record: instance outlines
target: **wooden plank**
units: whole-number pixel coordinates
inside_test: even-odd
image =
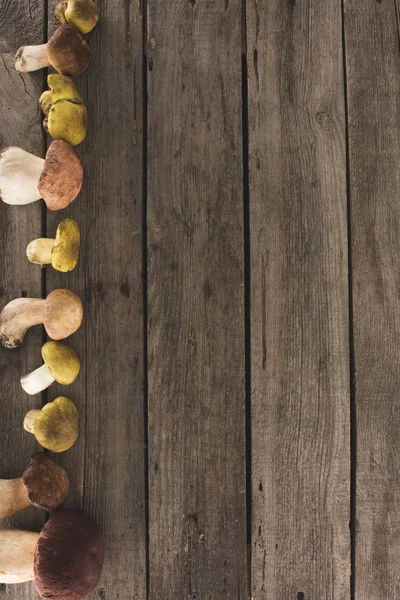
[[[0,149],[10,145],[18,146],[37,155],[42,155],[43,143],[40,124],[38,99],[43,85],[43,74],[19,75],[14,70],[13,61],[16,50],[22,45],[42,43],[44,38],[44,3],[40,0],[22,0],[18,2],[0,2]],[[23,431],[23,420],[26,412],[35,406],[31,398],[22,391],[19,382],[20,376],[39,366],[41,360],[40,353],[42,334],[41,328],[36,327],[27,334],[24,344],[15,350],[0,349],[0,380],[1,390],[0,427],[0,478],[9,478],[21,476],[31,454],[38,449],[34,438]],[[9,206],[0,201],[0,303],[2,307],[12,299],[25,295],[29,297],[41,297],[41,273],[26,260],[25,250],[28,242],[41,234],[42,202],[24,206]],[[12,527],[24,529],[39,530],[44,521],[44,512],[30,508],[14,518],[0,523],[0,527]],[[29,600],[37,597],[33,584],[0,586],[2,600]]]
[[[247,598],[245,496],[245,434],[242,144],[241,129],[241,13],[239,0],[222,3],[215,0],[191,2],[149,0],[148,5],[148,300],[150,595],[153,600],[224,598]]]
[[[357,435],[357,489],[356,500],[357,520],[355,597],[359,600],[387,600],[400,597],[400,540],[398,534],[400,523],[400,483],[398,432],[400,425],[400,408],[398,404],[400,381],[398,350],[400,332],[398,315],[400,308],[399,286],[400,224],[400,175],[398,167],[400,148],[400,117],[398,106],[400,101],[398,3],[361,3],[345,0],[345,27],[348,85],[349,139],[350,168],[354,318],[354,346],[356,377]]]
[[[247,47],[249,80],[249,167],[251,263],[252,466],[253,470],[252,563],[252,596],[257,600],[309,600],[322,599],[349,600],[350,558],[349,517],[350,498],[349,357],[345,126],[340,3],[328,0],[256,2],[247,2]]]
[[[100,16],[99,24],[88,37],[92,52],[90,67],[77,81],[87,105],[89,126],[86,139],[77,149],[84,167],[84,187],[79,197],[62,213],[48,214],[47,231],[52,236],[60,219],[71,217],[77,220],[82,236],[81,256],[77,268],[69,274],[62,274],[48,268],[46,275],[47,291],[66,286],[80,295],[84,302],[85,318],[83,327],[70,340],[82,360],[82,373],[71,388],[51,388],[51,400],[61,393],[68,393],[80,409],[81,425],[79,444],[61,457],[74,483],[69,505],[83,508],[96,519],[105,535],[106,552],[103,573],[98,589],[88,598],[129,600],[146,598],[146,554],[143,359],[142,215],[142,113],[142,17],[139,3],[122,0],[98,1]],[[50,32],[56,27],[53,15],[55,3],[49,5]]]

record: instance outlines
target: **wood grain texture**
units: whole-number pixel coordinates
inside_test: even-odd
[[[75,218],[80,228],[82,239],[80,259],[77,268],[69,274],[58,273],[49,267],[46,272],[47,293],[58,287],[67,287],[79,295],[84,303],[85,316],[83,326],[70,340],[82,361],[81,375],[71,387],[52,386],[49,393],[49,400],[64,392],[76,403],[80,412],[80,436],[75,448],[61,456],[70,475],[73,483],[68,505],[82,508],[95,518],[105,536],[105,563],[98,589],[88,597],[95,599],[144,600],[146,596],[146,557],[143,357],[142,219],[143,178],[142,163],[142,17],[139,4],[129,0],[98,1],[100,16],[98,26],[87,36],[92,52],[89,68],[77,81],[88,109],[88,131],[86,139],[77,149],[84,167],[84,183],[82,192],[69,208],[59,213],[48,213],[47,232],[52,237],[60,220],[69,217]],[[54,2],[49,7],[49,33],[58,27],[54,17]]]
[[[249,159],[251,266],[252,461],[252,597],[256,600],[350,600],[349,476],[350,472],[348,282],[344,93],[340,3],[327,0],[254,2],[247,2],[247,19],[249,90]]]
[[[199,0],[190,2],[150,0],[148,6],[148,309],[150,571],[150,599],[155,600],[247,599],[245,495],[245,434],[243,232],[240,25],[240,1]]]
[[[349,143],[350,163],[354,322],[354,345],[356,376],[357,440],[357,481],[356,600],[392,600],[400,596],[400,537],[400,483],[398,433],[400,426],[400,407],[398,401],[400,382],[399,359],[400,324],[400,274],[399,267],[400,245],[400,172],[398,166],[400,147],[400,103],[398,2],[362,3],[345,0],[346,57],[348,81]]]
[[[38,100],[43,84],[43,74],[19,75],[14,70],[13,61],[16,50],[23,44],[42,43],[44,34],[44,3],[40,0],[23,0],[17,3],[6,0],[0,4],[0,149],[11,145],[18,146],[37,155],[42,155],[43,145],[39,115]],[[19,377],[40,365],[40,351],[42,332],[40,326],[29,331],[22,346],[14,350],[0,349],[0,384],[1,388],[0,415],[0,477],[5,479],[20,476],[28,463],[31,454],[38,449],[34,437],[23,431],[23,420],[27,411],[33,408],[32,398],[23,392],[19,382]],[[41,297],[41,274],[26,260],[25,249],[29,241],[41,234],[41,219],[42,203],[38,202],[27,206],[9,206],[0,201],[0,309],[11,300],[20,296]],[[0,522],[0,527],[10,527],[39,531],[44,521],[44,512],[30,508],[14,518]],[[0,586],[1,600],[28,600],[38,597],[32,584]]]

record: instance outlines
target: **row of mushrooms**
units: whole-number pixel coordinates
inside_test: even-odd
[[[61,396],[39,409],[32,409],[26,414],[23,424],[25,431],[34,436],[44,450],[33,454],[22,476],[14,479],[0,479],[0,520],[8,519],[31,505],[51,515],[40,533],[0,528],[0,583],[11,584],[34,581],[40,597],[56,600],[79,600],[85,598],[96,586],[100,577],[103,560],[103,538],[95,522],[82,511],[63,507],[70,488],[68,474],[52,454],[63,452],[72,447],[78,437],[79,413],[74,403],[67,397]],[[22,46],[15,56],[15,67],[18,72],[28,72],[51,66],[58,72],[47,75],[48,89],[40,96],[39,104],[45,116],[43,126],[53,139],[44,159],[16,147],[5,148],[0,154],[0,197],[8,205],[26,205],[43,199],[48,210],[55,211],[65,209],[78,195],[83,185],[83,169],[81,161],[73,147],[81,143],[87,134],[87,112],[80,93],[72,78],[86,70],[90,59],[90,48],[84,36],[92,30],[98,19],[98,10],[93,0],[60,0],[55,12],[61,24],[47,43],[39,46]],[[10,350],[22,343],[28,329],[42,324],[49,339],[42,347],[43,366],[21,377],[21,387],[27,394],[37,395],[56,381],[63,385],[70,385],[80,372],[80,361],[75,351],[63,341],[78,330],[83,320],[83,306],[80,298],[69,289],[56,289],[43,298],[17,298],[8,303],[0,313],[0,345]],[[40,238],[29,242],[26,251],[28,260],[42,267],[49,265],[65,274],[77,266],[80,249],[80,233],[77,223],[68,217],[60,222],[53,238]]]

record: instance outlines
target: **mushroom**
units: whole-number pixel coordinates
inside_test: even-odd
[[[56,140],[51,143],[47,151],[45,160],[16,147],[9,147],[3,150],[0,155],[0,197],[5,203],[15,205],[23,205],[31,203],[43,198],[49,210],[61,210],[68,206],[76,197],[81,190],[83,179],[83,170],[81,162],[74,150],[66,141]]]
[[[88,66],[90,58],[90,48],[88,44],[76,28],[68,24],[64,24],[58,28],[46,44],[31,46],[22,46],[17,52],[15,58],[15,68],[17,72],[29,72],[50,66],[61,74],[73,76],[82,73]]]
[[[83,319],[83,305],[79,297],[71,291],[63,289],[57,289],[50,293],[46,299],[26,298],[19,298],[8,303],[0,314],[0,343],[7,348],[14,348],[22,342],[28,329],[33,326],[43,324],[49,337],[54,340],[60,340],[70,336],[80,327]]]
[[[98,10],[96,4],[91,0],[62,0],[56,5],[55,14],[61,23],[68,23],[74,26],[83,34],[89,33],[95,26],[98,20]]]
[[[46,131],[55,139],[61,139],[74,146],[82,142],[86,135],[87,129],[87,112],[86,107],[82,102],[82,98],[78,89],[70,77],[54,74],[50,74],[47,79],[50,90],[46,90],[40,97],[39,101],[41,108],[45,115],[43,125]]]
[[[0,583],[21,583],[34,580],[37,591],[42,598],[51,598],[55,600],[83,600],[97,585],[101,574],[104,552],[103,536],[94,521],[81,510],[62,508],[51,516],[43,528],[40,534],[15,530],[0,529]]]
[[[66,219],[58,224],[55,239],[45,238],[41,238],[31,241],[27,248],[27,256],[30,261],[41,266],[51,264],[54,269],[63,272],[68,272],[73,270],[77,264],[79,256],[80,244],[80,233],[77,223],[72,219]]]
[[[52,452],[57,453],[63,452],[72,447],[76,440],[78,435],[79,419],[79,414],[75,405],[70,399],[61,396],[46,405],[40,410],[31,410],[26,414],[24,422],[24,429],[33,434],[40,445]]]
[[[69,482],[68,475],[60,464],[48,454],[40,452],[33,454],[21,478],[6,480],[0,478],[0,520],[8,518],[26,509],[31,505],[51,513],[60,507],[65,501],[69,491]]]
[[[79,374],[80,368],[80,361],[74,350],[65,344],[60,342],[47,342],[42,348],[41,352],[44,363],[42,366],[29,374],[21,377],[21,385],[25,392],[31,395],[37,394],[50,386],[55,381],[63,385],[69,385],[73,383]]]

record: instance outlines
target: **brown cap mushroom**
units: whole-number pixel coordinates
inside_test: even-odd
[[[49,210],[60,210],[68,206],[76,197],[81,190],[83,179],[83,170],[81,162],[71,145],[62,140],[54,140],[49,147],[44,160],[16,147],[10,147],[3,150],[0,155],[0,197],[5,203],[15,205],[22,205],[31,203],[43,198]]]
[[[27,248],[27,256],[30,261],[41,266],[51,264],[54,269],[63,272],[68,272],[74,269],[78,262],[80,246],[80,232],[77,223],[72,219],[66,219],[58,224],[55,239],[47,238],[41,238],[31,241]]]
[[[47,342],[42,348],[43,365],[28,375],[21,377],[21,385],[25,392],[31,395],[37,394],[47,388],[55,381],[63,385],[70,385],[78,376],[80,369],[80,362],[78,357],[73,349],[65,344],[52,341],[54,342]]]
[[[15,69],[19,72],[31,72],[51,65],[55,70],[64,75],[74,76],[79,74],[86,70],[88,66],[90,58],[90,48],[86,41],[75,27],[68,24],[64,24],[58,28],[46,44],[34,46],[22,46],[18,51],[15,57]]]
[[[91,0],[61,0],[56,7],[55,14],[61,23],[68,23],[75,26],[81,33],[86,34],[90,32],[95,26],[98,20],[98,10],[96,4]]]
[[[14,300],[7,304],[0,315],[0,343],[7,348],[14,348],[22,342],[28,329],[35,325],[43,324],[49,337],[55,340],[65,339],[77,331],[83,321],[83,305],[79,297],[71,291],[63,289],[58,289],[50,293],[46,299],[22,298]]]
[[[15,584],[34,580],[38,592],[41,597],[56,600],[83,600],[96,586],[100,578],[104,553],[103,537],[94,521],[81,511],[63,508],[52,515],[39,534],[14,530],[0,530],[0,583]]]
[[[37,508],[50,512],[54,511],[64,503],[69,491],[69,481],[68,476],[62,466],[58,464],[56,460],[48,454],[36,453],[32,456],[26,469],[20,478],[8,480],[0,480],[0,520],[8,518],[24,510],[31,504]]]
[[[41,446],[53,452],[58,453],[63,452],[72,447],[76,440],[78,435],[79,421],[79,413],[74,403],[66,397],[58,397],[52,402],[48,403],[40,410],[31,410],[25,415],[24,426],[25,430],[33,434]]]

